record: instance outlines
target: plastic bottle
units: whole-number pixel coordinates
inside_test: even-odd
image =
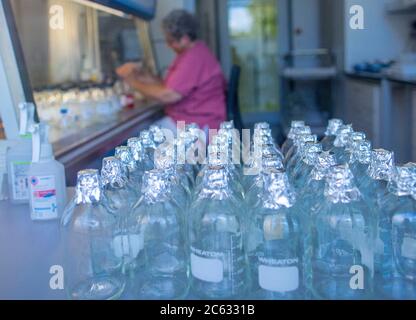
[[[60,218],[64,210],[66,203],[66,194],[65,171],[64,166],[54,158],[52,147],[48,140],[48,133],[49,129],[48,125],[42,123],[33,126],[32,138],[33,142],[33,154],[32,163],[28,171],[30,198],[31,220],[50,220]]]
[[[33,103],[22,103],[19,105],[20,113],[20,128],[19,137],[16,142],[12,144],[7,153],[6,157],[8,176],[8,185],[10,201],[14,204],[24,204],[29,202],[29,183],[27,175],[32,159],[32,137],[29,130],[34,123],[34,115],[35,107]]]

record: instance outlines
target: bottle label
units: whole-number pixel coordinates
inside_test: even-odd
[[[218,259],[224,255],[221,253],[215,252],[211,252],[199,250],[192,247],[191,250],[191,271],[193,276],[198,279],[204,281],[215,283],[219,283],[223,281],[224,277],[224,268],[222,260]]]
[[[114,237],[112,245],[113,247],[114,253],[117,258],[126,257],[132,258],[132,259],[136,258],[139,253],[144,247],[144,238],[143,234],[131,234],[129,235],[118,235]]]
[[[27,174],[29,170],[31,162],[11,162],[12,195],[12,199],[20,201],[25,200],[29,200],[29,184]]]
[[[401,248],[401,253],[404,258],[413,259],[411,260],[416,260],[416,238],[406,237],[403,239],[403,242]]]
[[[288,292],[297,290],[299,287],[299,271],[298,264],[299,262],[297,258],[291,259],[283,259],[279,260],[258,258],[260,263],[258,268],[259,284],[262,289],[275,292]]]
[[[31,196],[32,218],[37,219],[53,219],[58,217],[57,196],[55,180],[55,176],[34,176],[30,178],[30,192]]]

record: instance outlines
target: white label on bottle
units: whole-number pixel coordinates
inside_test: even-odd
[[[402,244],[401,251],[402,256],[409,259],[416,260],[416,240],[415,238],[405,237]]]
[[[224,272],[223,263],[220,259],[206,258],[191,253],[191,267],[192,275],[196,278],[204,281],[216,283],[220,283],[224,277]]]
[[[41,220],[48,219],[54,219],[58,218],[57,196],[56,191],[55,176],[31,176],[30,179],[30,183],[31,205],[32,211],[31,215],[32,219],[37,219]]]
[[[12,196],[14,200],[22,201],[23,200],[29,200],[29,184],[27,174],[30,167],[31,162],[12,162],[11,165],[12,192]]]
[[[259,279],[259,286],[265,290],[276,292],[289,292],[298,289],[299,285],[299,271],[298,267],[294,266],[290,267],[276,267],[272,266],[260,265],[258,269]]]
[[[132,234],[128,235],[118,235],[114,237],[113,242],[113,247],[114,253],[117,258],[120,258],[124,256],[127,256],[134,259],[144,247],[144,238],[143,234]]]

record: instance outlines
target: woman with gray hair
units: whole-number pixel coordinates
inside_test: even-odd
[[[209,49],[198,37],[198,22],[193,15],[184,10],[173,10],[163,21],[162,25],[167,44],[177,55],[169,69],[166,78],[162,80],[156,77],[143,74],[137,64],[128,63],[119,68],[117,72],[131,87],[136,89],[148,98],[156,100],[165,105],[166,116],[161,123],[166,128],[175,130],[177,121],[184,121],[188,123],[197,123],[202,129],[218,129],[221,122],[226,120],[225,94],[226,88],[226,82],[219,63]]]

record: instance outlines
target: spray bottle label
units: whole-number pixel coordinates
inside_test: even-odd
[[[53,219],[58,217],[57,198],[56,191],[55,176],[34,176],[30,178],[30,190],[31,198],[32,218],[37,219]]]
[[[27,174],[30,167],[31,162],[12,162],[11,165],[12,189],[12,198],[15,200],[29,200],[29,184]]]

